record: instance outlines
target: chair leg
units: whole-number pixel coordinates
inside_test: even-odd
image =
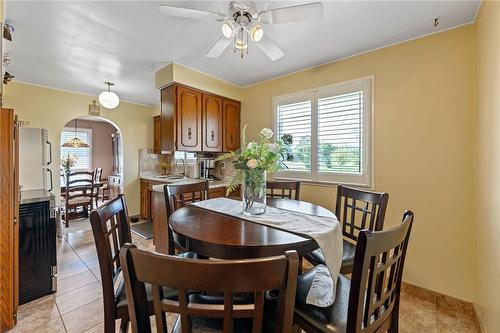
[[[116,328],[115,319],[111,317],[109,317],[109,318],[105,316],[104,325],[104,333],[114,333],[116,332]]]
[[[66,208],[65,213],[65,227],[68,228],[69,226],[69,210],[70,209]]]
[[[123,318],[120,323],[120,328],[119,332],[122,333],[126,333],[128,330],[128,325],[129,321],[127,319]]]

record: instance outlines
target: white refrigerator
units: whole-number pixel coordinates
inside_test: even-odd
[[[52,156],[51,145],[48,139],[48,133],[46,129],[34,128],[25,128],[21,127],[19,131],[19,183],[22,191],[33,190],[44,190],[51,191],[53,188],[53,177],[52,172],[48,167],[52,161]]]

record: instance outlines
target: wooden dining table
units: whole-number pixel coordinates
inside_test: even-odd
[[[296,250],[300,257],[318,248],[318,244],[311,238],[247,220],[243,217],[239,218],[193,206],[188,206],[177,210],[170,217],[169,222],[175,242],[187,250],[192,251],[206,257],[225,259],[242,259],[282,255],[285,251]],[[327,209],[304,201],[287,199],[267,198],[267,205],[273,207],[316,216],[336,218],[335,214]]]

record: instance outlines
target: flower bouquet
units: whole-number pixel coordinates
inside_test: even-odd
[[[241,148],[235,152],[226,153],[218,157],[216,160],[233,159],[233,165],[236,171],[230,178],[230,183],[227,188],[227,195],[241,185],[243,209],[243,213],[249,215],[257,215],[265,213],[266,209],[266,172],[272,173],[280,170],[286,167],[284,162],[293,160],[293,156],[290,152],[290,147],[293,142],[293,137],[289,134],[285,134],[279,139],[274,142],[272,140],[273,132],[270,128],[265,128],[260,131],[258,141],[246,143],[246,124],[242,131]]]
[[[71,154],[68,153],[66,157],[61,157],[61,169],[62,169],[65,176],[65,180],[67,181],[69,173],[70,173],[71,169],[71,168],[75,166],[78,159],[79,158],[75,155]]]

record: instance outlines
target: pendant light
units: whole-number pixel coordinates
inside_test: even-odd
[[[75,119],[74,124],[75,130],[75,134],[74,138],[71,139],[66,142],[62,145],[62,147],[73,148],[88,148],[91,146],[80,139],[78,138],[77,137],[77,119]]]
[[[119,104],[120,100],[116,93],[110,91],[110,87],[115,84],[107,81],[103,83],[107,84],[107,91],[105,91],[101,92],[98,98],[100,104],[104,107],[108,109],[112,109],[116,108]]]

